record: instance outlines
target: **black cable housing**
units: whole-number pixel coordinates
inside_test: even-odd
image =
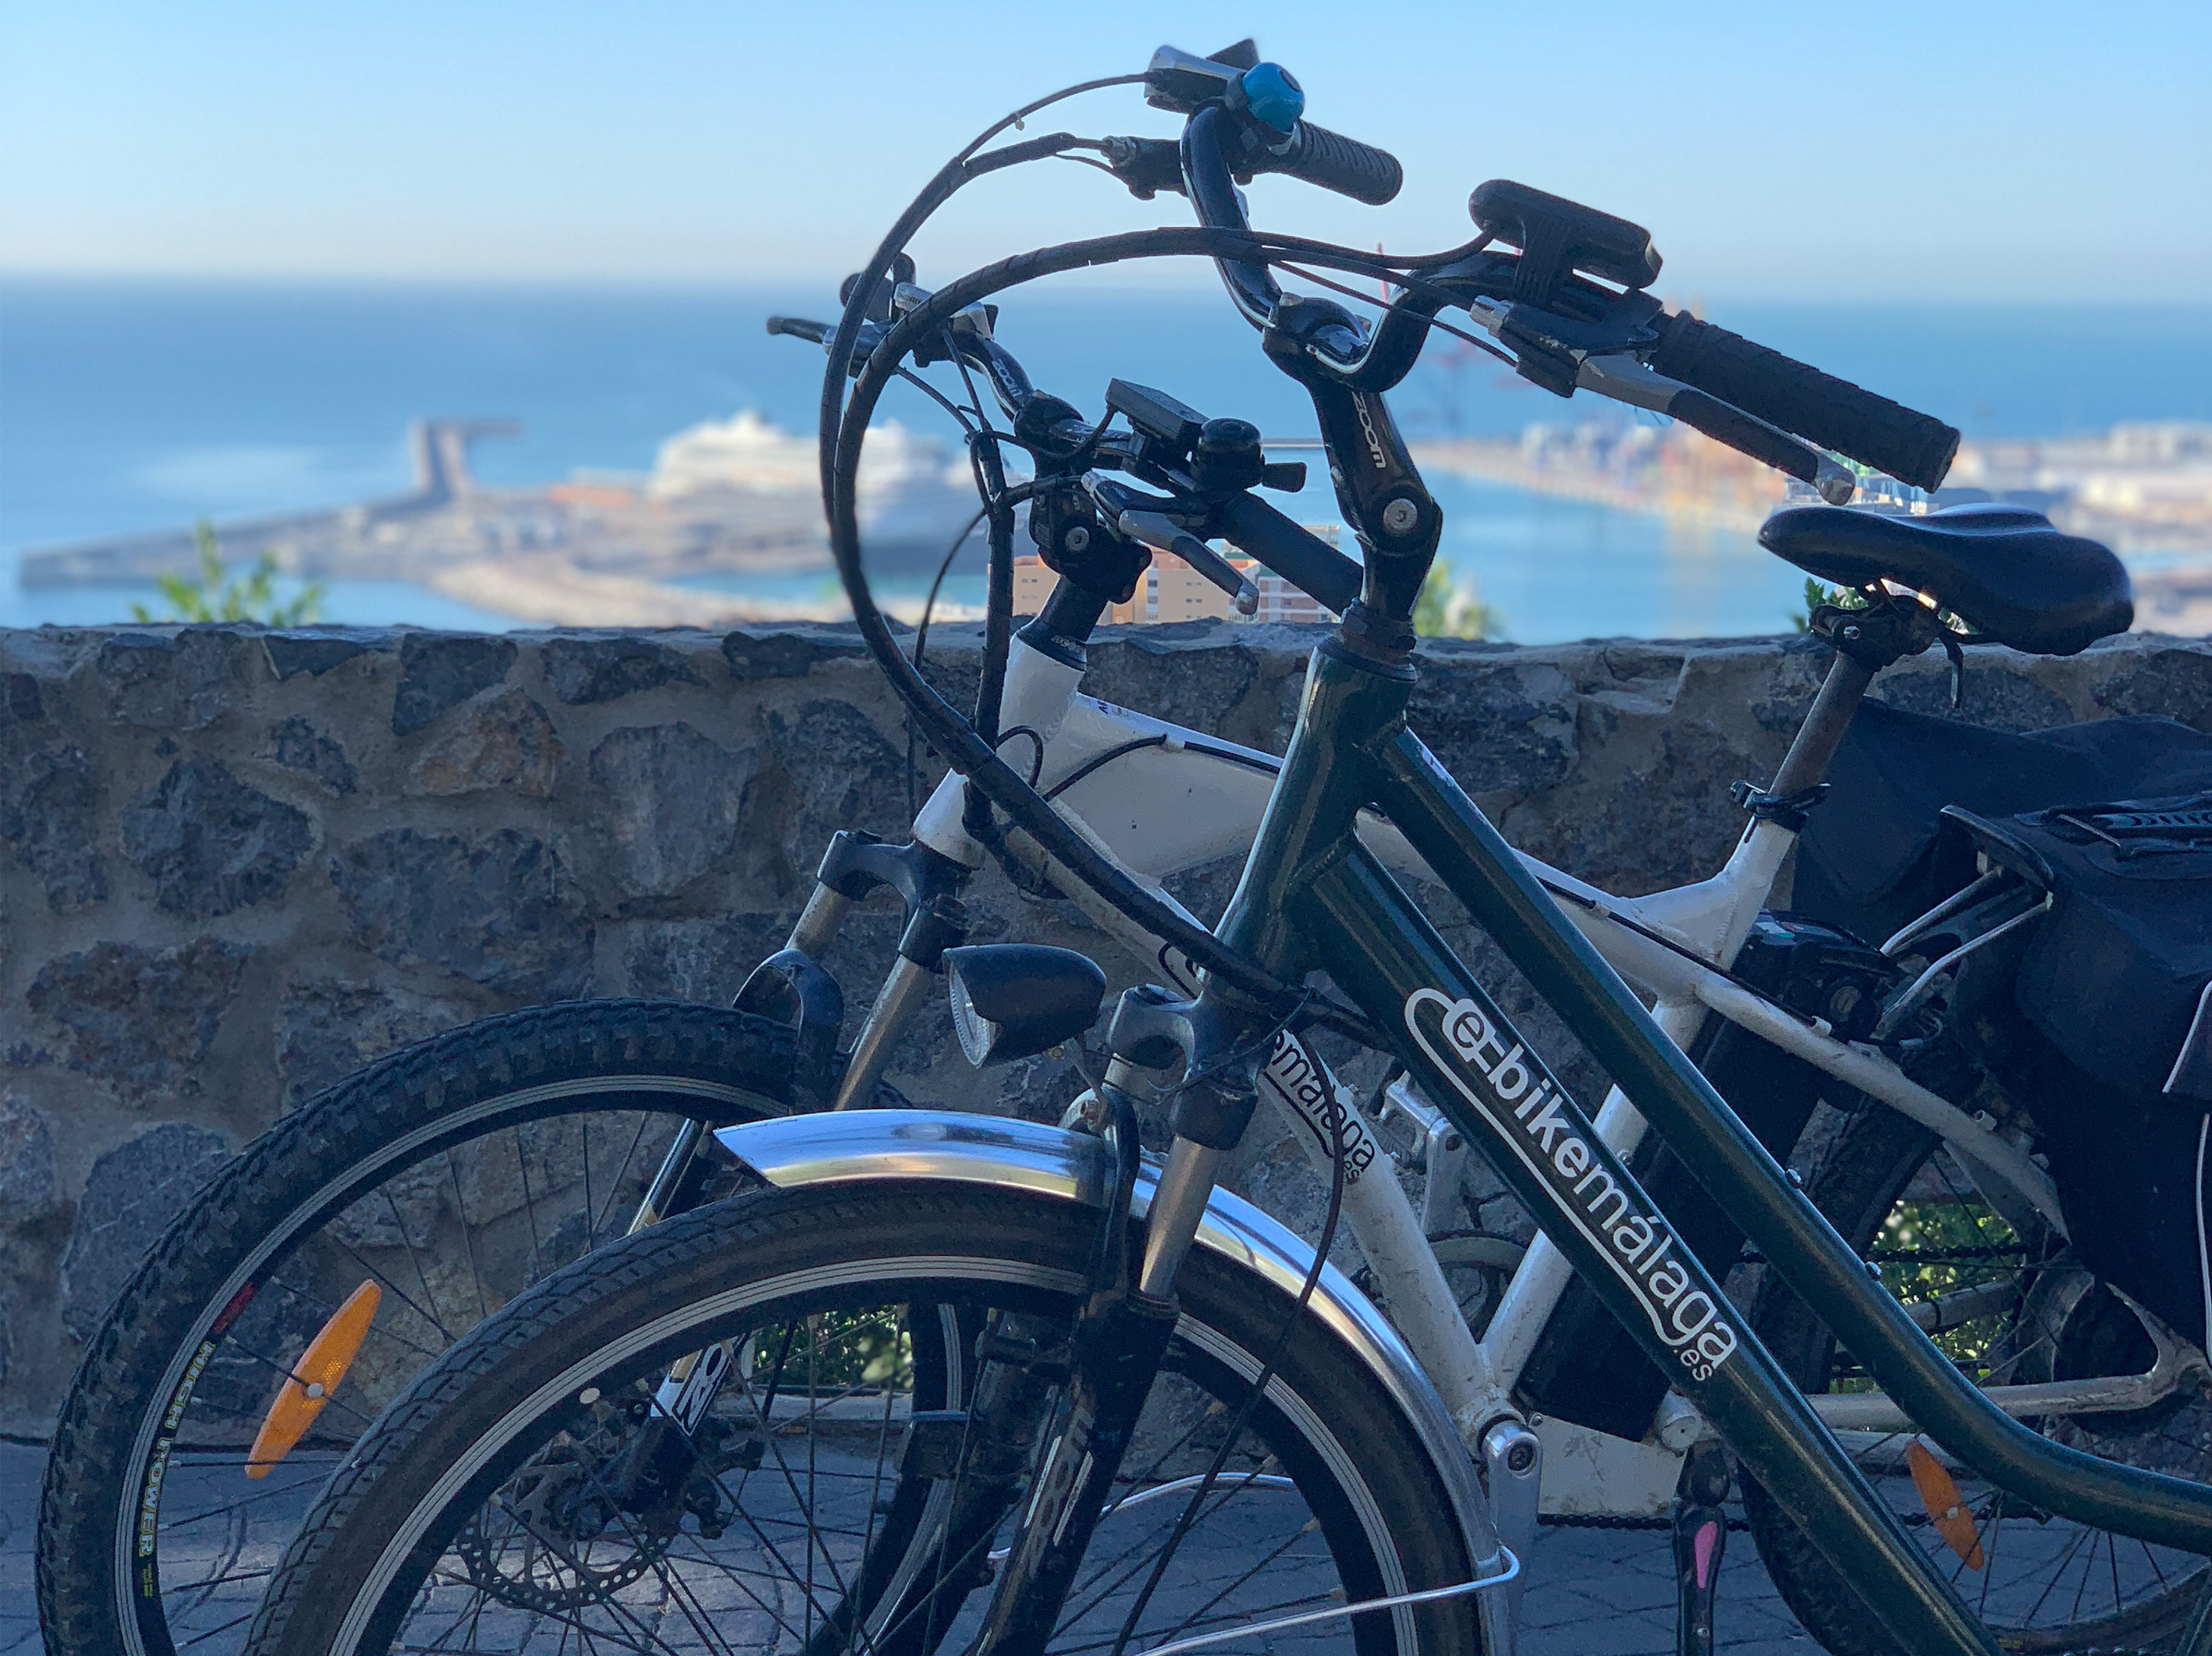
[[[863,640],[939,754],[1066,868],[1145,929],[1174,944],[1197,966],[1278,1014],[1293,1011],[1305,998],[1305,991],[1261,969],[1152,895],[1098,852],[997,755],[968,721],[917,674],[898,649],[873,599],[862,563],[854,495],[860,452],[872,410],[907,354],[960,310],[1006,288],[1060,272],[1146,258],[1195,256],[1275,264],[1290,258],[1366,275],[1395,274],[1398,267],[1376,256],[1306,239],[1192,227],[1169,227],[1064,244],[1012,257],[958,277],[899,320],[875,349],[839,407],[843,373],[836,344],[825,382],[823,434],[825,492],[833,552]],[[836,336],[848,357],[871,288],[927,213],[915,209],[965,182],[970,163],[947,168],[903,217],[856,285]],[[979,159],[994,161],[1023,146],[1012,146]],[[1048,147],[1063,142],[1058,136],[1036,143]]]

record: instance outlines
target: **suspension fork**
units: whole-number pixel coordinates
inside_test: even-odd
[[[1125,992],[1108,1032],[1112,1056],[1100,1103],[1121,1174],[1073,1340],[1070,1383],[1033,1478],[1029,1500],[993,1598],[974,1656],[1042,1656],[1098,1521],[1112,1504],[1115,1482],[1178,1320],[1174,1282],[1194,1241],[1221,1156],[1240,1139],[1257,1104],[1256,1074],[1268,1024],[1253,1014],[1231,1012],[1211,992],[1193,1004],[1154,988]],[[1135,1110],[1121,1085],[1132,1065],[1161,1070],[1180,1059],[1186,1075],[1173,1108],[1174,1139],[1149,1210],[1144,1249],[1132,1281],[1127,1232],[1137,1168]]]
[[[872,1096],[901,1030],[926,992],[945,950],[965,939],[964,912],[957,895],[968,873],[963,866],[920,844],[887,845],[866,834],[840,831],[825,853],[812,891],[782,949],[756,968],[735,999],[738,1008],[768,1012],[780,1004],[794,1024],[793,1103],[800,1109],[822,1107],[842,1017],[842,997],[834,979],[817,962],[853,907],[879,886],[890,886],[905,900],[908,915],[898,959],[857,1040],[830,1108],[844,1108]],[[653,1410],[611,1475],[615,1499],[623,1505],[681,1485],[696,1457],[692,1439],[735,1365],[736,1349],[726,1340],[672,1362],[656,1392]],[[712,1163],[700,1156],[708,1141],[707,1122],[692,1117],[681,1123],[627,1229],[632,1234],[697,1205],[709,1184]]]

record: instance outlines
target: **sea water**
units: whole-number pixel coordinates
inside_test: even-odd
[[[685,426],[750,406],[795,431],[814,427],[823,357],[817,349],[764,333],[767,314],[830,315],[835,295],[825,289],[627,290],[8,280],[0,283],[0,623],[118,621],[155,596],[143,588],[19,588],[12,567],[21,551],[126,532],[349,503],[404,493],[410,482],[404,428],[416,416],[506,416],[522,422],[521,436],[477,446],[474,470],[492,486],[553,482],[580,471],[644,472],[660,441]],[[2061,434],[2139,419],[2212,419],[2212,307],[1844,306],[1746,303],[1713,306],[1713,319],[1982,435]],[[1447,516],[1443,555],[1525,642],[1589,636],[1716,637],[1784,629],[1802,578],[1761,553],[1746,531],[1629,513],[1441,474],[1429,479]],[[1251,418],[1273,437],[1310,434],[1311,410],[1216,292],[1131,294],[1060,286],[1006,300],[999,331],[1042,386],[1093,412],[1114,375],[1162,387],[1206,412]],[[1410,436],[1492,435],[1616,411],[1583,397],[1567,404],[1515,379],[1500,363],[1440,343],[1391,401]],[[511,624],[404,582],[343,581],[325,599],[326,619],[443,626]],[[917,394],[895,388],[879,416],[950,429]],[[1310,520],[1335,515],[1319,478],[1286,510]],[[775,584],[775,596],[811,596],[819,577]],[[977,578],[956,573],[947,596],[973,602]]]

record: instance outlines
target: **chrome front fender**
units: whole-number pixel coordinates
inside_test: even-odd
[[[1022,1120],[925,1110],[855,1110],[768,1119],[720,1130],[716,1138],[744,1164],[776,1187],[884,1180],[929,1180],[1001,1186],[1103,1209],[1112,1185],[1108,1149],[1101,1139]],[[1366,1365],[1400,1407],[1435,1465],[1481,1577],[1505,1567],[1485,1494],[1440,1395],[1381,1312],[1334,1266],[1325,1266],[1310,1303],[1310,1312]],[[1313,1251],[1304,1240],[1248,1201],[1225,1191],[1214,1191],[1196,1245],[1252,1271],[1285,1293],[1297,1294],[1312,1265]],[[1140,1217],[1148,1208],[1157,1170],[1147,1164],[1140,1174],[1133,1208]]]

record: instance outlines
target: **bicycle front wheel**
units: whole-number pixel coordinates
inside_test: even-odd
[[[383,1404],[470,1327],[526,1288],[629,1226],[672,1138],[688,1119],[722,1125],[787,1110],[791,1033],[766,1019],[706,1005],[637,1001],[564,1003],[480,1022],[391,1055],[294,1111],[241,1154],[176,1220],[88,1342],[58,1424],[41,1501],[37,1568],[41,1622],[51,1648],[137,1656],[234,1656],[272,1570],[323,1479]],[[276,1450],[261,1433],[292,1372],[322,1330],[343,1324],[347,1307],[369,1313],[349,1362],[305,1431]]]
[[[258,1656],[426,1650],[861,1653],[966,1651],[976,1634],[1060,1384],[1054,1334],[1073,1325],[1097,1213],[1027,1192],[940,1183],[749,1193],[625,1239],[545,1283],[472,1333],[398,1400],[332,1481],[271,1585],[249,1648]],[[1468,1580],[1472,1570],[1442,1482],[1383,1387],[1318,1320],[1239,1267],[1200,1252],[1178,1282],[1182,1316],[1114,1498],[1066,1601],[1052,1651],[1143,1653],[1178,1639]],[[1227,1648],[1382,1656],[1479,1656],[1473,1602],[1461,1598],[1239,1635]],[[666,1418],[653,1400],[672,1362],[712,1350],[726,1354],[727,1380],[674,1467],[639,1435]],[[929,1410],[913,1355],[951,1323],[980,1331],[973,1410]],[[1034,1387],[1026,1415],[985,1406],[994,1382]],[[1264,1397],[1247,1410],[1249,1391],[1272,1355],[1277,1362]],[[1207,1498],[1186,1510],[1217,1465]]]

